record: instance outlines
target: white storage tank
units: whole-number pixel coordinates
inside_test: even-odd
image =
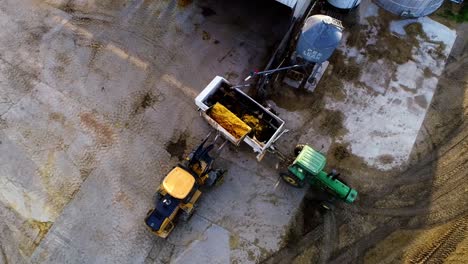
[[[351,9],[356,7],[360,4],[360,0],[328,0],[328,3],[337,8],[342,9]]]
[[[390,12],[400,16],[407,17],[418,17],[430,15],[434,12],[442,5],[444,0],[374,0],[374,2],[382,8]]]

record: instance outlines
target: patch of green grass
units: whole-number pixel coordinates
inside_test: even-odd
[[[440,16],[454,21],[458,23],[468,22],[468,4],[464,3],[462,7],[459,11],[458,13],[455,13],[451,10],[446,9],[443,13],[440,14]]]

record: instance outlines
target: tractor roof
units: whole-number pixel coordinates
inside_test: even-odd
[[[187,171],[180,167],[175,167],[165,178],[162,185],[167,192],[173,197],[179,199],[183,199],[189,194],[193,187],[195,182],[195,178]]]
[[[301,152],[300,153],[296,158],[294,162],[294,164],[295,164],[303,168],[311,173],[316,175],[317,174],[324,169],[324,168],[326,164],[326,159],[323,154],[313,149],[312,147],[305,145]]]

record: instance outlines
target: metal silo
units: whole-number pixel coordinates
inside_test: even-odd
[[[375,3],[384,9],[397,15],[405,17],[417,17],[426,16],[432,13],[438,9],[442,5],[444,0],[374,0]]]
[[[359,5],[361,0],[327,0],[328,2],[329,3],[335,7],[341,9],[351,9]]]
[[[334,19],[328,16],[322,15],[315,15],[308,18],[302,29],[302,32],[299,38],[296,49],[297,55],[303,59],[311,63],[321,63],[328,60],[340,43],[342,36],[343,28],[340,21]]]

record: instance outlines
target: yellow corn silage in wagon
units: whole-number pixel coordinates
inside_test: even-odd
[[[247,135],[247,134],[251,132],[252,128],[250,127],[238,117],[228,109],[220,103],[214,104],[209,113],[209,116],[228,132],[236,138],[240,139]]]

